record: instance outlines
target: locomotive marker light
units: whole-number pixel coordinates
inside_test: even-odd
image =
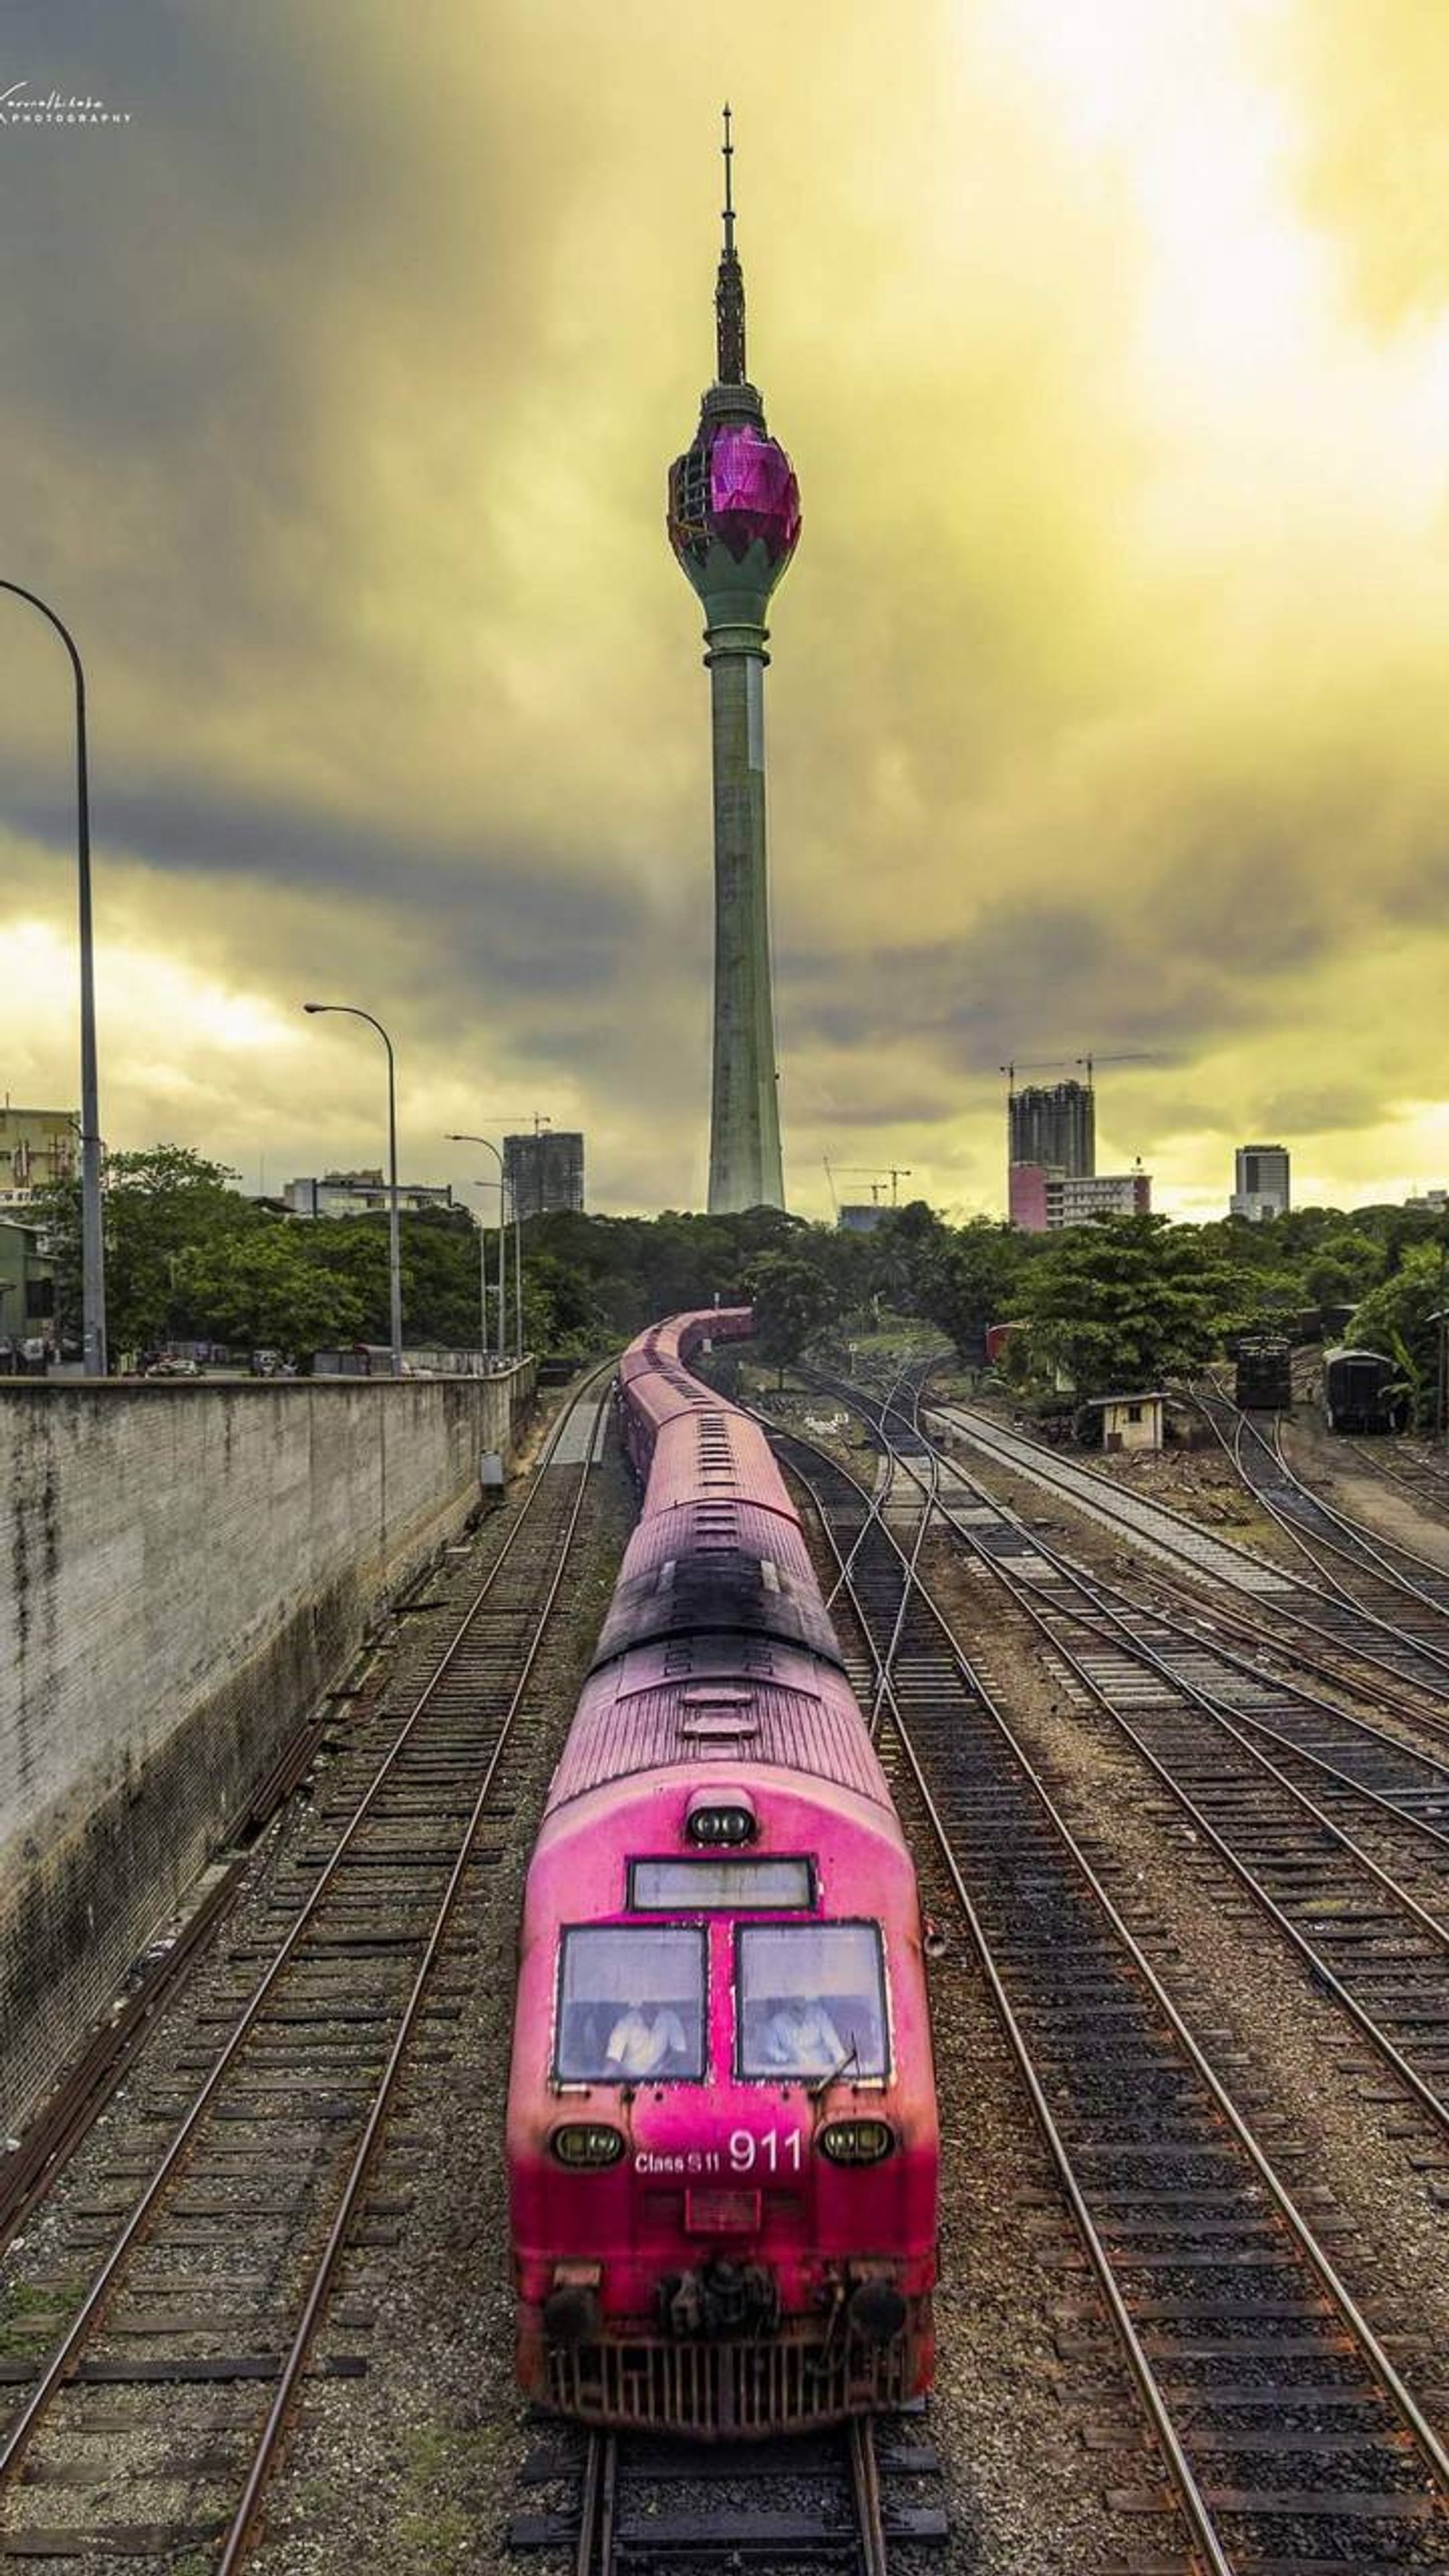
[[[892,2152],[895,2141],[890,2125],[882,2120],[866,2119],[831,2123],[820,2132],[818,2142],[821,2152],[832,2162],[843,2165],[860,2165],[880,2162]]]
[[[605,2123],[571,2123],[555,2131],[550,2142],[552,2151],[559,2162],[572,2168],[602,2169],[617,2163],[624,2153],[625,2141],[622,2133]]]

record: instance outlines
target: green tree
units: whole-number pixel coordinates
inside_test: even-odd
[[[343,1345],[364,1337],[366,1305],[343,1276],[310,1259],[303,1228],[284,1222],[216,1233],[209,1242],[187,1249],[178,1258],[178,1287],[189,1309],[208,1318],[208,1337],[248,1348],[277,1348],[295,1359],[320,1346]]]
[[[106,1164],[103,1209],[109,1337],[114,1352],[142,1351],[166,1340],[210,1333],[206,1320],[197,1321],[180,1289],[181,1256],[218,1234],[240,1231],[267,1221],[264,1213],[229,1186],[238,1176],[227,1167],[175,1144],[160,1143],[144,1150],[110,1155]],[[80,1196],[78,1184],[61,1184],[44,1193],[43,1213],[57,1263],[57,1309],[63,1334],[76,1336],[80,1311]]]
[[[1161,1216],[1112,1217],[1061,1232],[1023,1274],[1017,1300],[1018,1312],[1030,1322],[1026,1362],[1035,1378],[1052,1381],[1059,1371],[1082,1396],[1156,1387],[1167,1375],[1199,1365],[1220,1347],[1224,1334],[1240,1325],[1256,1304],[1253,1285],[1235,1265],[1205,1253],[1195,1229],[1171,1227]]]
[[[1449,1238],[1441,1234],[1439,1242],[1423,1242],[1404,1251],[1401,1265],[1366,1296],[1355,1312],[1346,1339],[1354,1346],[1376,1351],[1397,1360],[1413,1396],[1419,1427],[1433,1428],[1437,1417],[1439,1370],[1439,1315],[1449,1284]]]
[[[793,1252],[765,1254],[754,1262],[748,1275],[747,1289],[755,1310],[755,1342],[762,1356],[778,1365],[781,1386],[786,1364],[798,1360],[835,1311],[835,1297],[820,1267]]]
[[[982,1218],[971,1223],[933,1249],[921,1272],[917,1289],[920,1311],[949,1335],[962,1359],[979,1363],[984,1355],[984,1337],[989,1323],[1008,1319],[1025,1265],[1020,1236],[1007,1227]]]

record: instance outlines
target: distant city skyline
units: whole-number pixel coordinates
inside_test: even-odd
[[[958,1213],[1003,1210],[998,1063],[1086,1039],[1128,1059],[1099,1090],[1098,1168],[1148,1167],[1167,1213],[1217,1216],[1239,1142],[1282,1136],[1299,1204],[1400,1200],[1449,1176],[1441,1001],[1449,976],[1443,849],[1449,734],[1435,722],[1449,619],[1449,253],[1432,223],[1449,90],[1449,20],[1407,0],[1359,13],[1309,0],[1011,0],[842,25],[825,1],[623,21],[539,0],[498,0],[485,48],[466,0],[399,17],[393,0],[311,0],[299,11],[21,0],[11,16],[30,88],[124,99],[128,125],[8,135],[0,571],[51,598],[85,651],[90,693],[102,1131],[114,1147],[176,1138],[259,1177],[376,1164],[383,1140],[372,1050],[319,1047],[298,1009],[317,968],[394,1034],[405,1168],[457,1190],[474,1174],[439,1138],[533,1104],[589,1138],[592,1203],[605,1210],[705,1205],[709,1093],[708,742],[678,572],[661,537],[660,468],[695,415],[717,240],[717,110],[733,99],[760,367],[811,513],[768,683],[776,1018],[789,1204],[828,1219],[823,1161],[909,1165],[917,1193]],[[10,1089],[17,1100],[76,1099],[74,831],[67,675],[56,639],[14,599],[1,608],[0,820]]]

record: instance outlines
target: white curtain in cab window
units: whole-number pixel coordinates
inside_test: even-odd
[[[791,2075],[809,2078],[846,2070],[865,2076],[883,2076],[886,2071],[882,1956],[878,1929],[870,1925],[812,1924],[741,1928],[739,1935],[740,2072],[752,2076]]]

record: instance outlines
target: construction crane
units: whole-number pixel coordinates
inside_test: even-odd
[[[1162,1060],[1159,1051],[1128,1051],[1093,1057],[1090,1053],[1074,1060],[1079,1066],[1085,1066],[1088,1086],[1092,1085],[1094,1064],[1119,1064],[1125,1062],[1158,1062]]]
[[[884,1171],[869,1167],[835,1167],[845,1176],[866,1177],[871,1188],[873,1204],[878,1205],[887,1180],[891,1186],[891,1204],[894,1208],[898,1203],[898,1182],[901,1177],[913,1177],[912,1167],[885,1167]]]
[[[1017,1070],[1035,1070],[1059,1068],[1073,1062],[1080,1063],[1084,1059],[1052,1058],[1054,1059],[1011,1060],[999,1066],[999,1071],[1008,1077],[1009,1090],[1014,1090],[1015,1077]]]

